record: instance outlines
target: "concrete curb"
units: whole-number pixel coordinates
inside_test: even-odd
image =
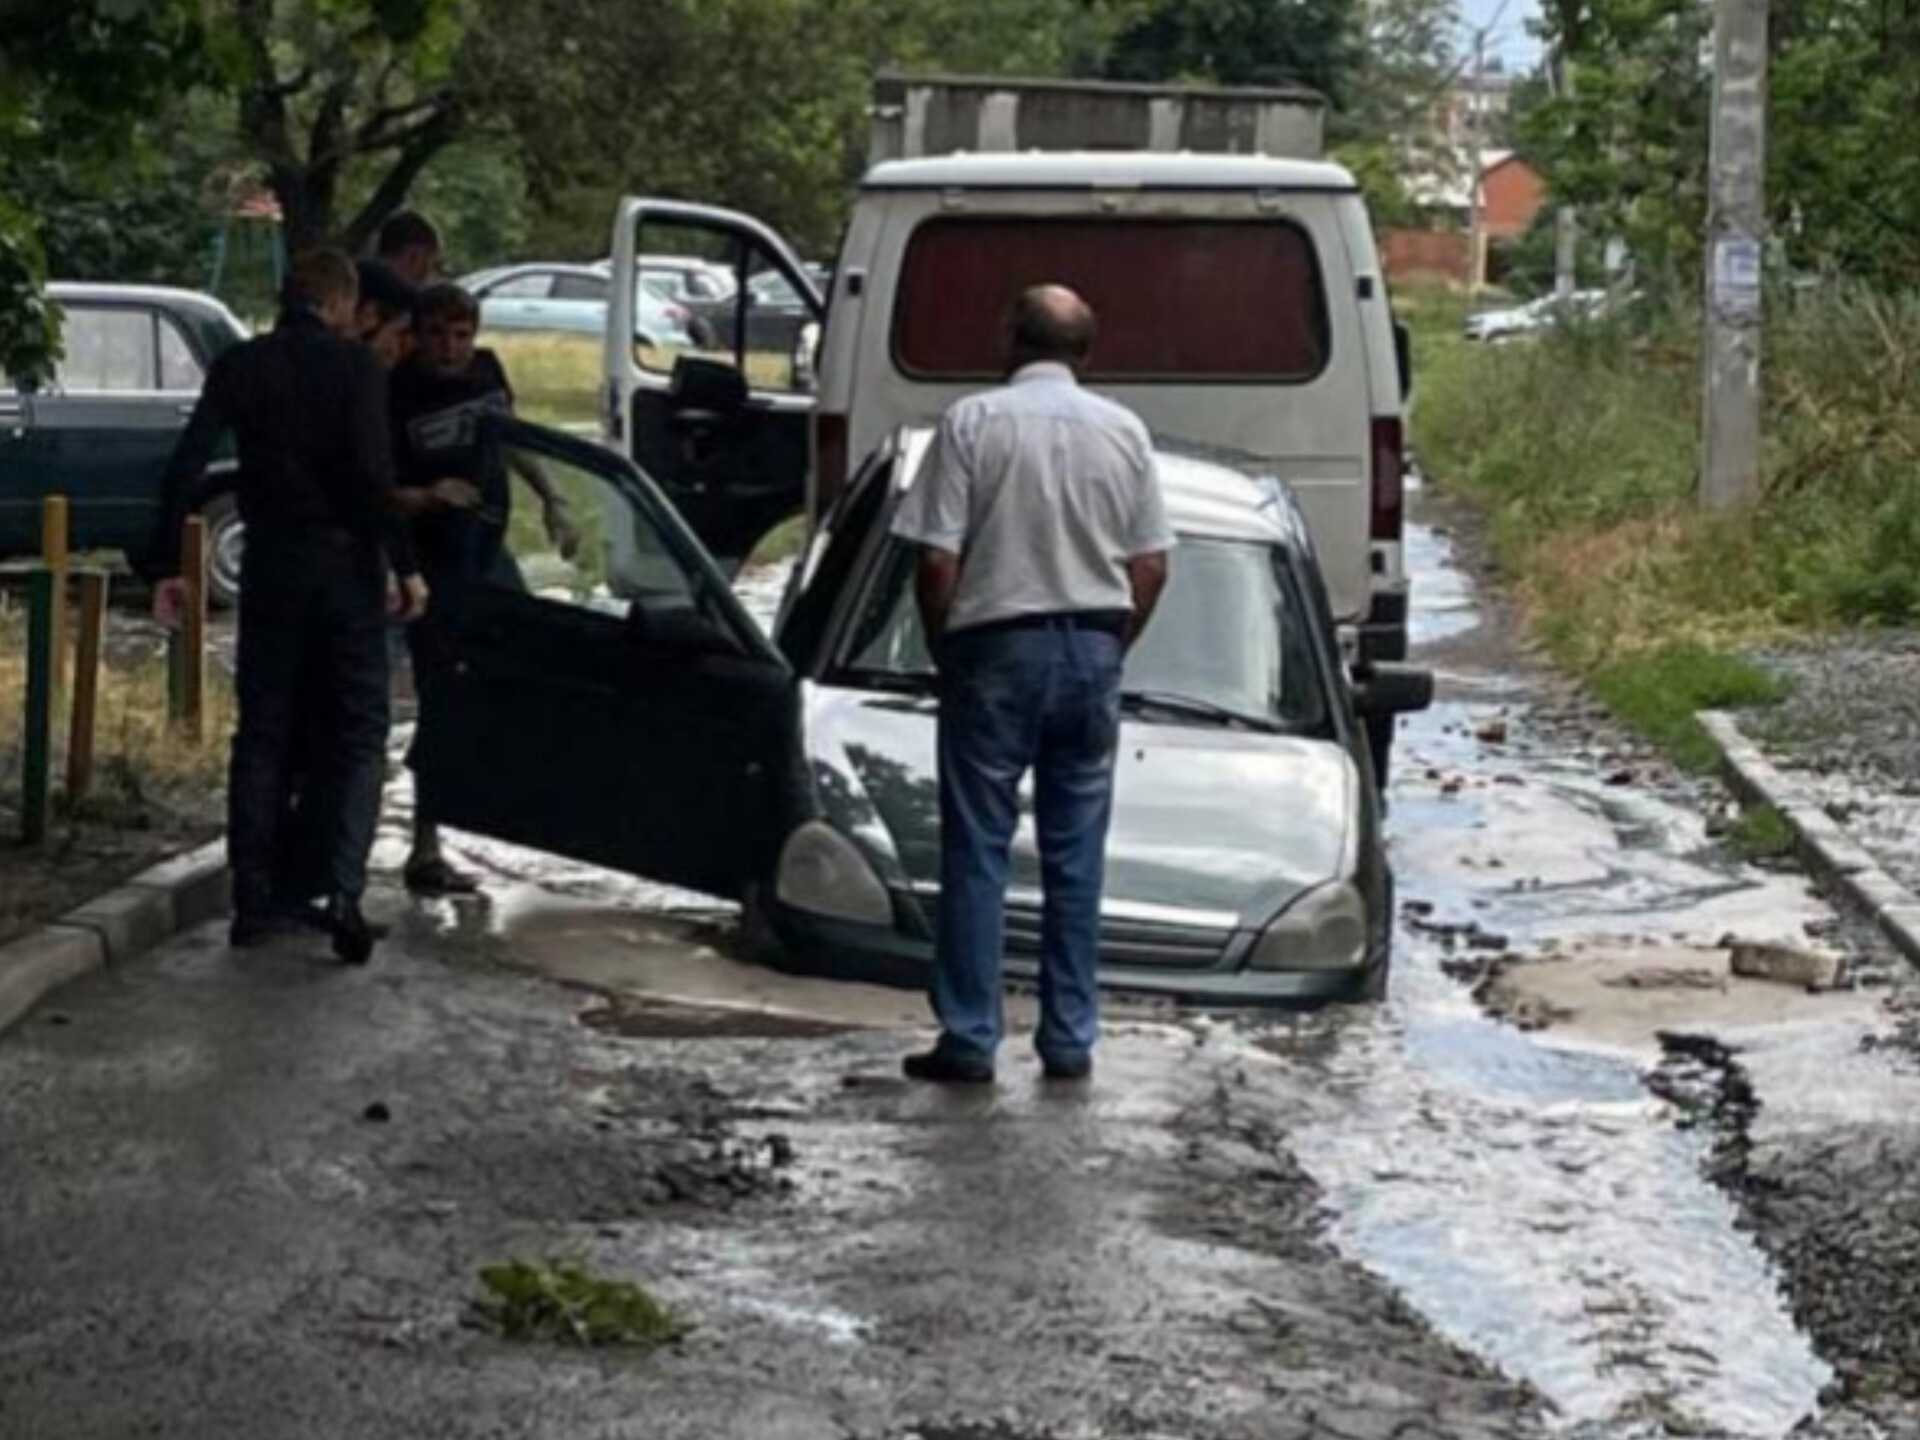
[[[31,933],[0,947],[0,1034],[4,1032],[57,987],[107,965],[121,965],[170,940],[175,934],[226,913],[230,903],[230,880],[223,838],[165,861]]]
[[[1720,751],[1727,782],[1745,802],[1769,805],[1781,814],[1795,834],[1799,854],[1811,871],[1830,882],[1872,918],[1884,935],[1909,961],[1920,965],[1920,899],[1898,883],[1830,817],[1806,789],[1775,767],[1740,729],[1733,717],[1725,712],[1703,711],[1695,717]]]

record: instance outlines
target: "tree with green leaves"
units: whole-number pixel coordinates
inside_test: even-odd
[[[45,298],[44,215],[29,207],[8,166],[14,161],[57,151],[73,172],[99,172],[125,162],[139,119],[178,87],[207,77],[205,31],[194,0],[0,0],[0,161],[0,234],[0,372],[29,384],[47,378],[59,356],[59,312]]]
[[[1363,33],[1363,7],[1359,0],[1155,0],[1117,33],[1103,69],[1110,78],[1139,81],[1195,81],[1231,85],[1305,85],[1325,95],[1337,108],[1347,98],[1347,83],[1358,61]]]

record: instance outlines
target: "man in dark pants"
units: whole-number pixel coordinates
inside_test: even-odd
[[[1173,544],[1147,429],[1133,413],[1080,387],[1076,376],[1094,341],[1095,316],[1082,299],[1062,286],[1039,286],[1019,297],[1014,316],[1010,383],[959,401],[942,418],[926,460],[895,517],[893,532],[921,547],[916,596],[940,673],[939,756],[942,861],[932,1002],[942,1031],[934,1050],[905,1060],[909,1078],[950,1082],[991,1082],[1001,1033],[1005,887],[1022,777],[1031,768],[1044,895],[1037,1050],[1048,1078],[1077,1079],[1090,1073],[1098,1025],[1096,963],[1123,656],[1148,622],[1167,576],[1166,556]]]
[[[232,348],[215,361],[166,475],[164,512],[156,549],[164,573],[178,569],[180,527],[195,484],[224,432],[234,433],[239,456],[237,499],[248,537],[241,582],[236,685],[240,712],[229,777],[229,850],[234,878],[233,944],[256,945],[301,922],[276,908],[274,890],[297,727],[311,722],[315,739],[311,799],[326,838],[329,891],[323,916],[341,960],[364,963],[374,939],[359,906],[378,813],[388,720],[387,610],[411,620],[424,612],[427,595],[394,503],[385,378],[371,350],[352,339],[359,288],[353,261],[337,251],[319,250],[297,257],[287,282],[286,308],[272,333]],[[155,590],[155,615],[169,625],[178,619],[184,582],[170,577]],[[322,702],[317,715],[299,713],[310,695]]]
[[[324,714],[328,680],[325,675],[306,676],[306,689],[298,706],[293,754],[276,854],[273,907],[284,914],[313,914],[310,908],[331,890],[329,821],[313,781],[323,772],[319,763],[327,738],[303,718]],[[358,297],[353,326],[353,337],[371,349],[382,369],[390,374],[413,352],[414,310],[420,293],[381,259],[362,258],[356,262]],[[369,928],[377,939],[384,934],[384,927],[373,923]]]

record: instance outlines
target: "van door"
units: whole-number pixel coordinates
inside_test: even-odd
[[[628,198],[618,208],[612,244],[613,279],[604,344],[604,423],[608,440],[657,482],[725,572],[733,572],[763,534],[804,505],[809,428],[815,401],[794,356],[803,326],[755,324],[754,308],[771,293],[793,296],[815,324],[824,317],[824,300],[797,257],[778,235],[750,217],[717,208],[662,200]],[[732,272],[732,294],[702,307],[701,323],[679,337],[639,322],[650,297],[641,292],[643,260],[698,261]]]

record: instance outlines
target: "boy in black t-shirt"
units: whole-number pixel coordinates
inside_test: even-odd
[[[524,590],[524,583],[505,543],[511,501],[508,471],[495,450],[482,444],[481,421],[487,414],[512,414],[512,388],[495,352],[475,346],[480,310],[471,295],[456,285],[442,283],[422,292],[415,314],[416,352],[393,375],[389,406],[396,454],[397,505],[410,518],[418,560],[430,586],[450,597],[467,585],[486,584]],[[472,877],[454,868],[443,858],[430,795],[416,794],[413,848],[403,873],[408,889],[425,894],[472,894],[479,888]],[[536,464],[516,456],[510,464],[542,500],[545,529],[562,555],[571,558],[581,542],[563,500]],[[420,710],[440,700],[439,665],[431,629],[409,628]]]

